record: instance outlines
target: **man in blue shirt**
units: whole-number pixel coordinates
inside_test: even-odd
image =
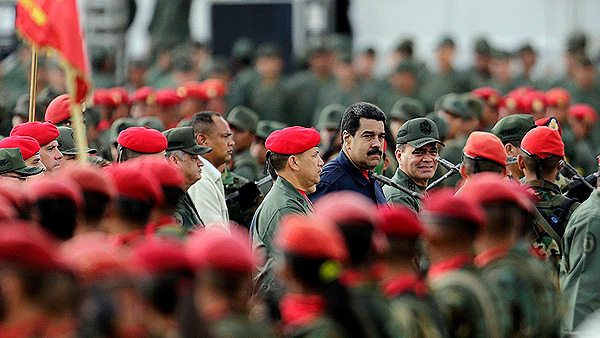
[[[379,204],[385,204],[386,200],[381,187],[372,175],[372,170],[381,162],[384,145],[386,117],[382,110],[372,104],[364,102],[359,102],[348,107],[343,116],[341,124],[342,150],[339,155],[324,166],[321,175],[321,180],[316,187],[316,191],[308,196],[314,202],[322,196],[330,192],[345,190],[351,190],[362,194]]]

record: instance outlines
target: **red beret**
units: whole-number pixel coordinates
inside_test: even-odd
[[[513,180],[509,180],[500,174],[489,172],[483,172],[469,178],[457,193],[456,195],[465,196],[477,201],[483,205],[487,205],[505,202],[513,203],[518,205],[522,209],[529,212],[533,211],[535,207],[535,203],[532,198],[525,190],[522,185]]]
[[[0,196],[0,221],[4,222],[15,219],[18,217],[17,212],[11,201],[4,197]]]
[[[283,251],[303,257],[313,259],[330,259],[340,261],[345,261],[348,257],[347,249],[342,235],[333,223],[326,218],[295,215],[285,216],[280,223],[280,228],[276,238],[276,243]]]
[[[562,130],[559,122],[557,118],[552,116],[536,120],[535,123],[538,126],[546,126],[558,131],[561,136],[562,136]]]
[[[70,109],[69,96],[68,94],[62,94],[52,100],[48,106],[46,110],[44,120],[47,122],[51,122],[55,124],[59,124],[63,122],[71,117]]]
[[[534,88],[526,86],[522,86],[515,89],[509,92],[504,98],[504,105],[509,109],[513,110],[520,109],[519,103],[520,105],[521,98],[524,94],[530,91],[534,90]]]
[[[475,225],[479,228],[484,227],[487,221],[486,215],[480,204],[472,198],[462,195],[455,195],[455,190],[451,188],[441,188],[431,194],[424,202],[424,215],[426,218],[439,219],[442,223],[446,220],[451,220],[461,222],[467,222]]]
[[[116,105],[125,104],[129,104],[129,91],[125,88],[119,87],[115,87],[109,89],[110,94],[116,104]]]
[[[149,105],[153,105],[155,102],[155,95],[153,87],[145,86],[134,91],[130,98],[130,102],[132,103],[137,102],[143,102]]]
[[[520,96],[518,103],[518,107],[521,112],[525,114],[530,114],[538,112],[542,112],[546,106],[546,98],[544,92],[535,90],[532,90],[527,92]]]
[[[50,234],[34,224],[13,221],[3,224],[0,228],[0,262],[17,265],[27,268],[48,271],[64,268],[59,259],[57,244]]]
[[[559,156],[565,156],[564,144],[558,131],[545,126],[539,126],[529,131],[523,138],[521,144],[521,149],[529,155],[536,155],[540,158],[544,159],[552,155]]]
[[[178,94],[175,89],[161,89],[156,91],[155,96],[156,101],[155,102],[157,106],[164,107],[169,107],[177,105],[181,103],[182,99]]]
[[[212,269],[223,271],[250,273],[253,271],[257,262],[253,255],[248,236],[239,230],[232,228],[231,234],[215,229],[194,232],[186,241],[184,246],[187,257],[195,270]]]
[[[119,246],[114,243],[108,235],[101,233],[85,233],[87,234],[77,235],[62,245],[60,249],[60,257],[76,274],[76,275],[86,283],[93,283],[113,278],[126,277],[131,276],[133,272],[127,260],[130,251],[124,246]]]
[[[201,83],[201,90],[206,98],[208,100],[212,99],[216,97],[222,97],[226,95],[227,90],[224,82],[218,79],[207,79]]]
[[[332,221],[339,226],[356,225],[368,225],[376,227],[378,223],[376,205],[369,199],[363,195],[352,191],[339,191],[325,195],[316,202],[314,206],[316,214]]]
[[[8,181],[0,181],[0,196],[6,199],[14,209],[20,212],[29,212],[30,201],[28,196],[26,192],[21,185]]]
[[[115,88],[107,89],[99,88],[94,91],[93,97],[93,101],[94,105],[99,105],[103,106],[116,107],[122,104],[128,104],[128,96],[127,91],[123,88]]]
[[[205,90],[205,89],[200,82],[192,81],[185,83],[177,88],[177,93],[182,99],[191,98],[197,99],[203,101],[208,101],[209,99]]]
[[[49,122],[27,122],[16,126],[11,130],[10,135],[11,136],[17,135],[22,136],[28,136],[32,137],[37,140],[40,146],[43,146],[49,143],[58,138],[59,134],[60,134],[57,128],[53,123]]]
[[[313,128],[307,128],[299,126],[294,126],[274,131],[268,136],[265,142],[266,148],[274,153],[286,155],[292,155],[299,154],[319,145],[321,138],[319,132]]]
[[[117,139],[118,144],[129,149],[140,153],[151,154],[159,153],[166,150],[168,143],[166,138],[160,131],[147,127],[130,127],[120,132]]]
[[[409,239],[415,239],[419,237],[423,231],[421,223],[416,214],[413,210],[400,204],[395,204],[388,207],[383,207],[379,209],[380,227],[384,234],[390,238]]]
[[[124,163],[122,164],[109,166],[104,169],[105,171],[114,183],[118,196],[143,201],[149,201],[155,204],[161,204],[164,198],[159,181],[155,177],[144,171],[140,171],[137,165]]]
[[[84,204],[82,192],[77,183],[67,177],[61,175],[60,177],[52,177],[46,176],[38,180],[35,180],[29,184],[28,189],[30,195],[33,201],[36,201],[40,199],[54,199],[65,198],[75,203],[78,209],[82,208]]]
[[[134,159],[133,163],[137,163],[140,167],[140,169],[149,173],[157,179],[163,187],[181,187],[183,183],[184,179],[183,175],[179,169],[164,159],[145,157],[141,157],[137,159]]]
[[[103,170],[95,166],[79,164],[78,163],[70,165],[60,171],[61,173],[72,179],[76,183],[77,183],[83,192],[94,192],[102,194],[110,198],[115,195],[115,188],[113,182],[108,177]]]
[[[133,247],[132,251],[131,260],[132,265],[139,268],[144,271],[151,274],[158,274],[172,271],[191,270],[191,266],[180,242],[173,239],[162,238],[156,237],[139,243]]]
[[[598,118],[598,115],[594,108],[588,105],[584,104],[576,104],[569,107],[566,113],[571,117],[576,119],[589,125],[595,124]]]
[[[501,97],[500,93],[496,90],[492,88],[488,87],[481,87],[483,88],[478,88],[472,91],[471,92],[472,95],[477,98],[481,98],[489,105],[493,107],[497,106],[501,99]]]
[[[554,88],[546,92],[546,100],[547,106],[551,107],[555,107],[564,108],[569,106],[571,101],[570,95],[568,91],[562,88]]]
[[[497,163],[503,166],[507,166],[507,155],[501,140],[492,133],[476,131],[470,134],[466,142],[464,150],[465,156],[475,159],[478,158],[483,158]]]
[[[14,136],[10,136],[1,140],[0,141],[0,148],[18,148],[21,150],[21,154],[24,160],[28,159],[40,151],[40,145],[37,140],[32,137],[28,136],[22,136],[16,135]]]

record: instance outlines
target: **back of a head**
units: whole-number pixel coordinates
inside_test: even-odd
[[[198,134],[203,134],[208,135],[210,134],[210,130],[215,123],[213,118],[216,116],[221,116],[219,113],[210,111],[204,111],[195,114],[190,120],[190,124],[194,129],[194,134],[195,138]]]

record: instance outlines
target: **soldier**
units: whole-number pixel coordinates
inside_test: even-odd
[[[194,296],[193,300],[198,314],[202,320],[207,321],[206,326],[211,335],[218,338],[265,338],[271,336],[272,329],[251,319],[249,313],[251,279],[256,260],[249,245],[249,240],[247,236],[238,231],[234,231],[231,235],[210,229],[205,232],[193,234],[185,244],[186,254],[196,274],[196,279],[194,285]]]
[[[137,165],[125,163],[106,167],[105,171],[110,178],[114,183],[116,190],[116,195],[111,209],[107,214],[105,221],[105,228],[108,233],[113,236],[114,243],[118,245],[130,245],[141,239],[144,235],[143,231],[150,218],[153,208],[162,203],[164,198],[160,184],[154,176],[144,171],[141,171]]]
[[[534,69],[537,62],[537,53],[531,44],[527,43],[520,47],[518,51],[518,57],[520,61],[522,67],[522,71],[520,75],[516,77],[514,81],[517,86],[529,86],[538,87],[537,82],[534,78]]]
[[[0,151],[0,176],[4,180],[24,181],[30,176],[40,174],[44,169],[40,167],[27,166],[23,159],[19,148],[2,148]]]
[[[447,121],[448,125],[448,131],[446,139],[447,146],[441,151],[440,156],[453,163],[457,163],[461,162],[462,152],[469,134],[479,126],[479,121],[472,111],[468,109],[465,102],[456,94],[448,94],[438,99],[439,105],[437,110],[439,115]]]
[[[327,106],[321,111],[318,122],[316,126],[321,136],[322,144],[321,142],[322,156],[326,162],[327,162],[338,154],[341,149],[341,138],[340,125],[345,109],[342,105],[336,104],[332,104]]]
[[[405,337],[447,337],[448,326],[442,314],[439,304],[435,301],[429,288],[425,282],[424,277],[415,262],[421,259],[421,251],[419,239],[423,231],[422,225],[416,214],[408,208],[400,205],[391,205],[390,208],[383,208],[379,209],[380,224],[379,229],[386,235],[389,246],[388,251],[382,255],[382,260],[386,267],[384,276],[382,276],[381,289],[385,297],[390,300],[390,311],[392,326],[397,335]]]
[[[275,131],[268,136],[266,146],[269,151],[267,158],[270,174],[276,178],[275,183],[254,215],[251,227],[253,248],[264,253],[265,263],[258,268],[259,272],[255,279],[262,292],[269,291],[272,278],[273,259],[273,235],[276,231],[280,220],[289,213],[304,214],[312,212],[313,207],[306,194],[314,190],[316,185],[320,180],[319,176],[324,161],[320,158],[318,146],[321,140],[318,132],[312,129],[296,126]]]
[[[205,110],[205,106],[207,99],[205,93],[202,89],[201,83],[196,81],[191,81],[183,84],[176,89],[177,93],[182,99],[178,115],[185,119],[189,119],[196,113]]]
[[[316,191],[310,195],[311,200],[315,201],[322,196],[330,192],[344,190],[351,190],[361,193],[380,205],[386,202],[381,187],[372,176],[371,172],[381,161],[384,145],[386,116],[378,107],[369,103],[361,102],[351,105],[345,112],[341,122],[342,142],[342,150],[336,158],[327,163],[321,175],[321,180],[316,187]]]
[[[201,112],[194,115],[190,121],[191,125],[194,129],[194,136],[196,141],[199,145],[212,148],[211,152],[201,155],[200,158],[204,165],[202,177],[187,190],[189,194],[206,225],[213,223],[218,222],[224,227],[228,227],[229,221],[228,209],[226,204],[225,197],[224,185],[222,181],[222,173],[225,168],[225,164],[232,160],[233,147],[235,143],[233,140],[231,131],[227,123],[219,113],[215,112]]]
[[[202,177],[203,162],[200,160],[199,155],[203,155],[211,151],[211,148],[198,145],[194,138],[194,132],[193,127],[178,127],[163,132],[169,142],[166,151],[166,157],[169,162],[178,167],[184,177],[183,187],[184,195],[180,197],[174,216],[186,231],[189,231],[204,224],[187,190]]]
[[[40,146],[37,140],[29,136],[22,136],[14,135],[0,140],[0,148],[19,148],[24,161],[27,166],[36,167],[46,169],[41,161],[40,152]]]
[[[507,157],[507,168],[513,178],[519,180],[524,176],[523,172],[516,161],[517,156],[522,154],[521,147],[521,142],[526,133],[534,127],[535,123],[532,116],[527,114],[514,114],[503,118],[495,124],[491,131],[495,135],[502,141]]]
[[[223,81],[219,79],[215,78],[210,78],[201,82],[201,91],[206,99],[206,105],[205,110],[210,111],[214,111],[218,112],[222,115],[225,115],[227,110],[227,104],[225,100],[227,93],[227,84]]]
[[[562,265],[560,272],[560,285],[562,293],[567,302],[561,328],[563,336],[567,336],[575,331],[581,322],[593,312],[600,308],[600,298],[595,291],[596,289],[599,263],[597,243],[600,233],[598,218],[600,209],[600,183],[597,188],[593,191],[590,196],[571,216],[567,224],[563,239],[564,248]]]
[[[416,192],[423,193],[429,181],[434,175],[438,166],[436,159],[438,155],[438,145],[445,146],[439,139],[439,134],[436,124],[428,118],[415,118],[408,121],[402,125],[397,135],[396,142],[396,159],[398,160],[399,166],[392,180],[399,185]],[[390,203],[400,203],[407,206],[417,212],[421,209],[421,200],[393,187],[386,185],[383,189],[386,199]]]
[[[60,134],[56,126],[48,122],[40,123],[42,122],[29,122],[15,126],[11,131],[10,136],[18,135],[21,136],[29,136],[35,138],[38,142],[40,146],[40,155],[41,161],[45,167],[47,172],[53,172],[60,168],[62,156],[62,154],[58,149],[58,143],[57,139]]]
[[[132,117],[136,119],[146,116],[154,116],[155,112],[154,105],[156,98],[155,93],[153,88],[149,86],[145,86],[136,90],[132,93],[130,98],[131,106],[130,112]]]
[[[472,97],[481,99],[484,103],[481,115],[479,130],[488,131],[491,129],[498,120],[498,106],[501,100],[501,96],[499,92],[494,89],[490,87],[481,87],[470,92]]]
[[[167,129],[172,128],[177,126],[177,125],[183,117],[179,115],[180,111],[179,110],[182,98],[178,94],[176,90],[172,89],[160,89],[155,92],[155,103],[157,110],[157,115],[163,124]]]
[[[546,118],[554,117],[557,121],[562,131],[562,137],[565,147],[566,156],[569,160],[573,159],[576,153],[574,149],[575,141],[575,137],[572,129],[569,123],[568,118],[567,110],[571,104],[571,96],[568,91],[562,88],[553,88],[546,92]]]
[[[420,94],[417,79],[417,70],[415,65],[407,61],[403,61],[396,66],[393,73],[389,77],[385,89],[380,91],[375,100],[383,110],[388,112],[392,109],[395,102],[402,98],[407,98],[420,99]]]
[[[61,126],[71,127],[71,121],[70,100],[68,94],[62,94],[53,99],[48,106],[44,117],[44,121],[53,123],[56,127]]]
[[[373,268],[377,255],[381,253],[382,249],[377,241],[383,236],[378,230],[377,210],[374,203],[363,195],[350,191],[341,191],[329,194],[320,199],[315,205],[315,216],[330,219],[338,227],[345,241],[349,256],[349,260],[344,265],[344,270],[340,276],[339,280],[348,290],[350,294],[350,301],[362,325],[368,333],[368,337],[392,337],[398,333],[390,331],[390,318],[387,304],[379,290],[378,283],[378,277]]]
[[[397,100],[392,107],[390,112],[388,115],[390,121],[389,125],[390,131],[394,137],[396,136],[402,125],[408,120],[423,117],[425,116],[425,108],[422,103],[415,99],[405,97]]]
[[[242,106],[238,106],[231,110],[227,118],[227,121],[231,128],[233,140],[235,141],[232,163],[231,171],[251,181],[257,180],[262,176],[261,171],[257,162],[250,152],[250,147],[255,138],[256,130],[259,120],[258,116],[254,111]]]
[[[76,147],[72,128],[63,126],[58,126],[59,133],[59,137],[57,138],[58,144],[58,149],[63,155],[63,160],[65,161],[65,165],[76,160],[76,156],[78,152]],[[87,148],[86,152],[90,158],[89,154],[96,154],[97,150],[92,148]]]
[[[557,175],[562,166],[560,162],[564,157],[564,145],[557,131],[548,127],[541,126],[531,130],[526,134],[521,143],[522,154],[518,156],[518,164],[524,174],[525,184],[533,188],[537,198],[537,209],[546,221],[550,228],[541,224],[537,236],[534,240],[534,245],[545,258],[556,264],[557,269],[562,254],[559,247],[567,223],[573,212],[579,205],[576,199],[570,199],[561,194],[559,187],[555,184]]]
[[[465,180],[474,175],[483,172],[494,172],[507,177],[508,172],[507,167],[507,155],[500,139],[493,134],[485,132],[473,132],[468,138],[463,152],[464,156],[460,172],[461,176]]]
[[[486,38],[480,37],[475,41],[474,46],[475,58],[473,67],[464,73],[469,89],[471,89],[485,86],[490,84],[492,76],[490,69],[492,49]]]
[[[512,68],[511,65],[511,55],[508,51],[502,50],[495,50],[492,54],[492,59],[490,64],[490,68],[493,78],[490,83],[489,86],[497,90],[504,95],[513,90],[516,86],[514,81]]]
[[[552,277],[551,265],[540,262],[530,254],[530,241],[523,241],[523,229],[529,228],[535,206],[531,197],[516,181],[507,181],[503,176],[492,173],[486,173],[476,176],[465,184],[459,193],[479,201],[484,208],[488,221],[486,226],[479,231],[475,244],[476,256],[473,263],[480,269],[481,276],[495,292],[502,309],[501,313],[506,320],[506,324],[503,328],[503,337],[558,337],[559,329],[559,306],[547,305],[547,300],[560,301],[560,296],[555,282]]]
[[[147,156],[152,157],[157,157],[161,158],[165,156],[165,151],[168,144],[166,137],[160,132],[154,129],[147,127],[131,127],[120,132],[117,139],[118,147],[118,155],[116,161],[119,162],[124,162],[135,158]]]
[[[301,335],[305,337],[368,337],[368,332],[362,327],[358,318],[352,307],[346,289],[338,283],[339,264],[347,259],[348,253],[344,243],[344,239],[334,225],[326,219],[302,217],[294,215],[285,219],[282,223],[275,242],[282,253],[279,274],[289,292],[279,303],[283,325],[282,329],[284,337],[296,337]]]
[[[572,161],[575,166],[581,170],[583,174],[589,174],[595,171],[595,158],[600,149],[594,142],[593,135],[595,126],[598,120],[598,114],[591,106],[584,104],[576,104],[569,107],[567,111],[569,124],[572,128],[575,139],[574,154]]]
[[[100,152],[103,158],[105,158],[109,160],[116,161],[118,157],[118,144],[117,140],[120,132],[130,127],[137,127],[137,122],[132,118],[120,118],[113,123],[110,128],[108,137],[110,137],[107,143],[101,145],[102,147]]]
[[[475,270],[472,253],[475,239],[481,228],[485,225],[486,217],[480,205],[470,198],[464,196],[454,195],[454,191],[448,188],[441,189],[429,197],[425,204],[425,210],[422,216],[425,225],[423,235],[425,250],[431,263],[428,274],[428,278],[436,299],[439,303],[450,328],[450,337],[501,337],[501,329],[497,305],[492,292]]]
[[[600,100],[596,94],[600,87],[597,77],[597,70],[593,62],[587,57],[583,55],[577,58],[573,70],[573,76],[574,84],[573,88],[568,88],[572,95],[573,103],[578,103],[587,104],[593,107],[596,111],[600,110]],[[598,145],[598,135],[594,135],[594,140]]]

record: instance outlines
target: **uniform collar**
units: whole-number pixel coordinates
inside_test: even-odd
[[[408,182],[407,187],[411,190],[417,192],[422,192],[427,188],[416,184],[416,182],[404,172],[399,168],[398,167],[396,174],[397,177],[399,182]]]
[[[392,280],[382,285],[382,291],[386,298],[392,298],[408,293],[413,293],[419,297],[425,297],[428,292],[427,286],[421,277],[415,273],[402,273],[393,277]]]
[[[501,247],[492,248],[482,252],[474,258],[473,262],[478,268],[482,268],[495,261],[501,258],[505,257],[509,254],[510,248],[503,246],[499,246]]]
[[[432,264],[429,270],[428,275],[430,277],[437,277],[442,275],[448,272],[460,269],[472,263],[473,259],[472,255],[466,253],[453,256]]]
[[[221,178],[222,173],[208,160],[203,157],[203,156],[199,155],[200,160],[202,161],[204,165],[203,174],[212,181],[214,182]]]
[[[545,180],[533,180],[529,181],[526,181],[526,184],[531,187],[534,188],[538,189],[549,190],[559,194],[561,193],[559,186],[552,182]]]
[[[317,320],[324,315],[327,302],[323,296],[319,295],[289,294],[284,296],[279,305],[283,323],[287,326],[302,326],[307,325]]]
[[[363,173],[363,172],[354,165],[342,149],[339,156],[340,160],[340,163],[345,170],[359,183],[363,186],[370,182],[371,178],[371,170],[368,171],[368,179]]]

